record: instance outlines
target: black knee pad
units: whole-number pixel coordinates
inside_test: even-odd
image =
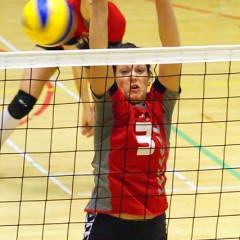
[[[16,119],[20,119],[27,115],[32,109],[35,104],[37,100],[36,98],[20,90],[19,90],[17,94],[12,101],[8,107],[8,108],[10,115]]]

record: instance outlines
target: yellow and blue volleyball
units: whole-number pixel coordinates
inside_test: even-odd
[[[72,36],[75,31],[76,27],[76,21],[74,12],[70,4],[65,0],[30,0],[25,6],[22,13],[22,24],[25,31],[28,37],[33,40],[36,44],[44,46],[58,46],[63,44],[69,40]]]

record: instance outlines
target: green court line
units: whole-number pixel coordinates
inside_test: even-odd
[[[173,131],[183,139],[191,145],[199,150],[208,157],[216,163],[225,169],[230,173],[236,177],[236,178],[240,179],[240,173],[239,173],[234,169],[230,168],[232,167],[222,161],[221,159],[217,157],[205,148],[200,146],[199,144],[185,134],[180,130],[178,129],[174,126],[171,127],[172,131]]]

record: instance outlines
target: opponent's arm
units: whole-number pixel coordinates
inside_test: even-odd
[[[90,38],[90,49],[108,49],[108,4],[107,0],[92,0],[92,13],[90,25],[89,40]],[[90,68],[91,72],[91,86],[93,93],[97,96],[101,97],[112,85],[114,81],[113,75],[113,71],[111,66],[93,66]]]
[[[178,30],[177,22],[175,16],[171,2],[171,0],[155,0],[156,9],[157,13],[158,24],[159,36],[163,47],[173,47],[180,46],[180,38]],[[179,91],[180,77],[180,71],[181,65],[179,64],[163,64],[159,66],[159,81],[167,88],[171,90],[176,92]],[[168,76],[170,77],[165,77]]]
[[[91,101],[89,94],[89,82],[90,76],[89,69],[78,67],[80,66],[73,66],[72,68],[74,77],[75,79],[75,83],[79,93],[79,95],[82,101],[83,110],[82,121],[82,126],[81,131],[82,129],[82,134],[88,137],[89,137],[93,135],[93,113]],[[67,50],[74,50],[79,49],[74,45],[64,45],[64,49]]]
[[[86,135],[84,136],[89,137],[93,135],[93,118],[92,99],[90,98],[89,91],[89,86],[90,72],[88,68],[82,67],[73,67],[73,71],[75,79],[76,79],[75,82],[82,101],[83,110],[82,117],[82,127],[81,129],[82,135]]]

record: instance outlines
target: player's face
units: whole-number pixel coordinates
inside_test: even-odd
[[[150,78],[148,74],[147,67],[146,65],[120,65],[122,66],[117,66],[116,71],[116,79],[118,86],[121,90],[123,93],[125,98],[129,100],[131,103],[136,104],[138,103],[143,104],[146,99],[147,92],[150,81]]]

